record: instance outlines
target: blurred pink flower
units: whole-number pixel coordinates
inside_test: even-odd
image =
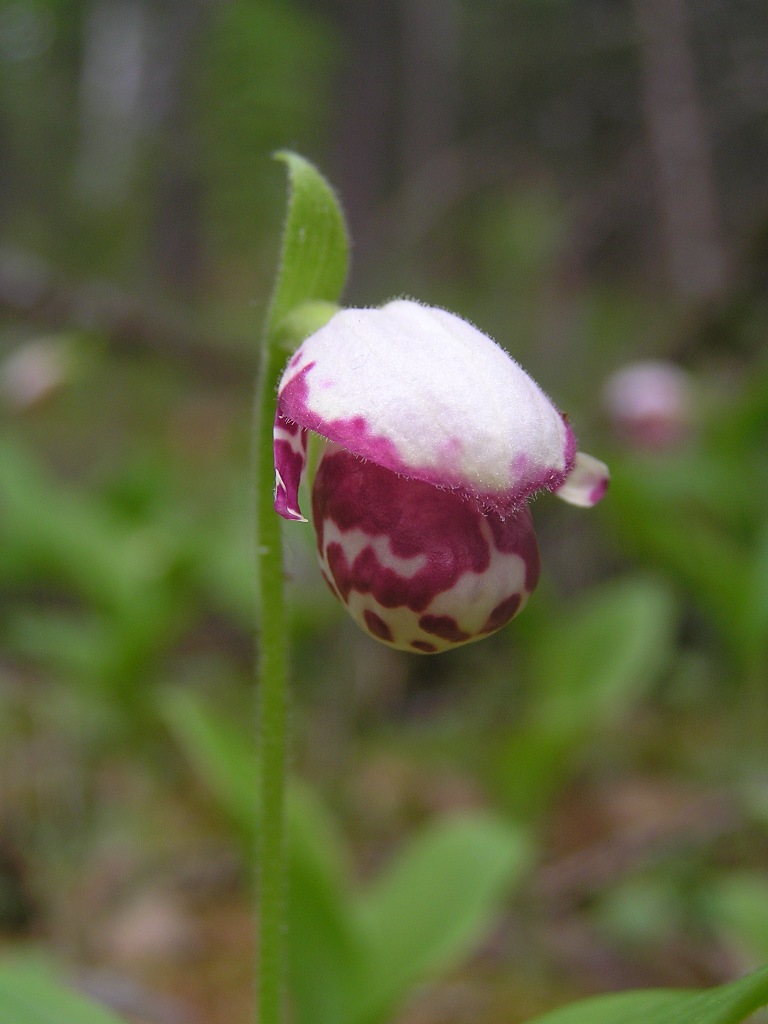
[[[694,389],[690,375],[682,368],[670,362],[658,360],[632,363],[617,371],[608,378],[604,391],[604,407],[617,433],[631,446],[641,450],[658,451],[676,447],[688,436],[693,425]]]
[[[6,357],[0,366],[0,396],[9,409],[16,413],[22,413],[44,402],[63,387],[71,376],[72,362],[69,344],[57,338],[41,338],[27,342]]]

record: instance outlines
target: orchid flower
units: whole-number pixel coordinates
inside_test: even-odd
[[[609,476],[606,465],[579,452],[568,420],[518,364],[487,336],[453,313],[398,299],[378,309],[344,309],[302,343],[290,360],[279,384],[274,437],[275,510],[286,519],[304,521],[297,496],[307,460],[309,430],[321,436],[322,446],[312,486],[312,508],[321,570],[330,588],[364,630],[389,646],[419,653],[436,653],[493,633],[520,611],[539,580],[539,553],[527,500],[546,489],[573,504],[589,508],[604,496]]]
[[[634,450],[659,453],[680,448],[695,430],[697,398],[693,376],[682,367],[666,360],[649,360],[628,364],[613,373],[607,380],[603,394],[603,404],[609,420],[617,434]]]

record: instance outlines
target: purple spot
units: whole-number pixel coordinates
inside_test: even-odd
[[[518,594],[514,594],[499,603],[491,612],[488,619],[480,632],[483,633],[489,633],[494,632],[506,624],[518,611],[521,601],[521,596]]]
[[[471,635],[461,630],[454,617],[446,615],[423,615],[419,620],[419,626],[426,632],[453,643],[459,643],[470,639]]]
[[[339,419],[326,422],[321,432],[350,451],[396,471],[407,471],[408,467],[401,459],[393,442],[389,438],[371,433],[366,420],[362,415],[347,419]]]
[[[437,651],[437,647],[433,644],[429,642],[420,640],[414,640],[410,642],[411,648],[424,653],[434,653]]]
[[[601,501],[607,490],[609,485],[609,481],[607,478],[600,481],[590,492],[589,497],[589,501],[591,505],[595,505]]]
[[[490,565],[489,546],[482,529],[483,512],[456,493],[401,477],[375,464],[357,459],[347,451],[339,450],[325,456],[318,467],[313,490],[313,509],[320,553],[324,556],[339,591],[346,600],[351,590],[371,594],[383,608],[405,606],[417,612],[424,611],[437,595],[453,587],[458,579],[467,572],[482,574]],[[366,546],[350,561],[343,547],[343,533],[357,528],[372,537],[386,537],[395,557],[406,559],[422,556],[424,565],[409,577],[381,562],[372,546]],[[324,527],[327,520],[335,523],[342,535],[342,543],[334,541],[325,548]],[[515,534],[532,529],[528,518]]]
[[[371,610],[367,609],[364,612],[364,618],[369,631],[375,636],[384,641],[393,642],[393,635],[388,625],[381,617]]]
[[[283,387],[279,397],[279,404],[283,413],[298,422],[302,422],[301,417],[293,414],[290,410],[302,411],[306,409],[306,401],[308,394],[308,388],[306,377],[316,364],[315,361],[310,361],[289,381]],[[299,355],[298,351],[288,365],[292,365]],[[285,406],[290,411],[284,412]]]
[[[281,388],[278,400],[280,414],[291,419],[348,449],[354,453],[374,460],[396,471],[408,467],[400,458],[392,441],[388,438],[371,433],[366,420],[363,415],[345,419],[325,420],[307,405],[309,390],[306,377],[316,364],[312,360]]]

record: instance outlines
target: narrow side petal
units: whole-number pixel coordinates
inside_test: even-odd
[[[577,452],[574,467],[562,485],[554,491],[555,495],[571,505],[588,508],[596,505],[604,496],[608,487],[610,476],[608,468],[603,462],[585,453]]]
[[[307,450],[307,431],[278,412],[275,419],[273,438],[275,473],[275,511],[285,519],[306,522],[306,518],[302,514],[299,506],[298,493],[306,462]]]
[[[575,443],[569,424],[535,382],[495,342],[462,319],[446,311],[399,299],[379,309],[347,309],[335,315],[327,325],[306,340],[293,356],[280,383],[278,407],[285,417],[396,473],[460,492],[501,515],[513,513],[537,490],[553,490],[563,484],[574,463]]]

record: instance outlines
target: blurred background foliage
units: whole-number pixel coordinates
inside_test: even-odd
[[[332,1020],[344,998],[350,1019],[450,1024],[515,1021],[580,994],[641,985],[717,984],[768,958],[768,463],[768,10],[758,0],[127,0],[1,0],[0,21],[0,927],[7,956],[47,956],[131,1020],[188,1024],[249,1020],[254,753],[249,418],[261,320],[271,284],[284,206],[284,177],[269,152],[288,146],[314,159],[340,191],[355,244],[347,302],[376,304],[400,293],[454,309],[500,340],[571,416],[583,446],[612,465],[610,496],[592,515],[535,503],[545,573],[521,619],[489,640],[431,660],[390,651],[358,633],[323,588],[307,528],[286,529],[294,642],[294,888],[292,975],[299,1020]],[[367,929],[382,977],[361,965],[361,993],[341,992],[356,928]],[[451,892],[463,892],[464,908],[427,922],[414,950],[409,916],[418,896],[450,909]],[[631,369],[653,359],[657,377]]]

